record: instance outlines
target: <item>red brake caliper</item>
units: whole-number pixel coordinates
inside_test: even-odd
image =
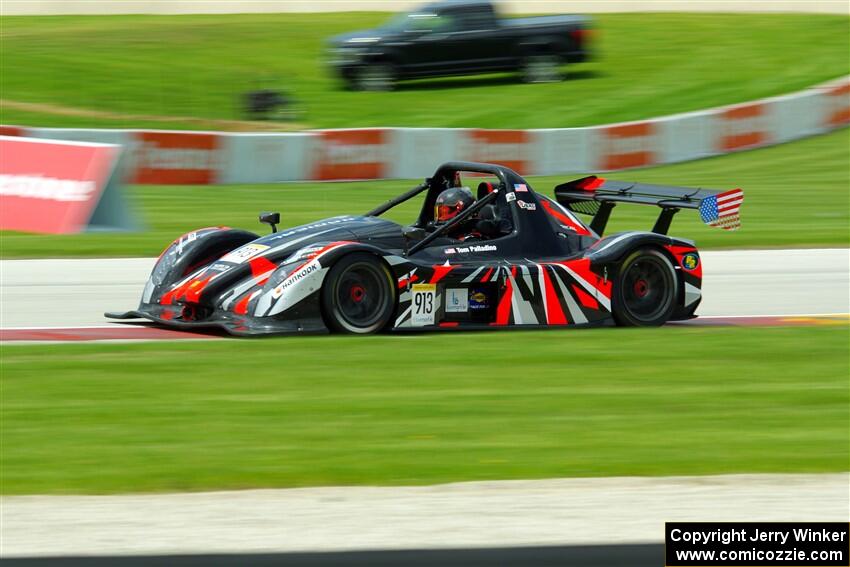
[[[352,300],[356,303],[361,302],[365,296],[366,292],[362,286],[358,285],[353,285],[350,290],[350,296]]]

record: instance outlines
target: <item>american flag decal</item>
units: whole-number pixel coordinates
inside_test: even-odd
[[[742,189],[735,189],[705,198],[702,201],[699,208],[700,215],[703,222],[711,226],[720,228],[726,230],[735,230],[741,227],[739,211],[744,197]]]

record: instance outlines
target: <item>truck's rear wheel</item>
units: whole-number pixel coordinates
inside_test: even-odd
[[[355,76],[355,85],[358,90],[369,91],[390,91],[395,88],[396,76],[394,67],[390,63],[376,62],[362,67],[357,70]]]
[[[332,267],[322,287],[322,304],[327,324],[333,331],[358,334],[374,333],[384,329],[389,323],[395,309],[395,292],[392,275],[386,265],[376,256],[366,253],[354,253],[343,258]]]
[[[622,326],[659,326],[667,322],[675,309],[678,290],[676,272],[670,260],[660,251],[652,249],[640,249],[629,255],[621,265],[618,276],[614,283],[612,313],[617,323]]]
[[[533,54],[525,57],[521,70],[523,81],[527,83],[538,83],[555,82],[560,80],[560,60],[557,56],[549,54]]]

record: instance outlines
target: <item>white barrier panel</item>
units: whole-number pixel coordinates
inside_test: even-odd
[[[656,121],[659,131],[660,143],[658,147],[658,163],[673,163],[705,158],[716,154],[717,152],[710,142],[709,126],[709,114],[705,112],[695,112],[663,118]]]
[[[0,132],[7,135],[116,144],[124,146],[132,182],[146,184],[270,183],[284,181],[401,178],[427,177],[443,162],[459,160],[500,163],[525,175],[549,175],[610,171],[686,161],[780,143],[850,125],[850,76],[800,92],[741,104],[643,121],[579,128],[528,130],[389,128],[344,129],[294,133],[255,133],[247,134],[211,132],[27,128],[0,125]]]
[[[574,129],[555,129],[537,130],[535,134],[537,145],[535,171],[540,175],[552,175],[564,173],[587,172],[592,171],[594,161],[591,156],[591,146],[588,140],[592,132],[593,128],[576,128]]]
[[[318,135],[309,133],[278,134],[234,134],[223,136],[221,173],[217,182],[226,184],[247,183],[271,183],[309,179],[314,168],[312,146]]]
[[[824,111],[823,94],[814,90],[810,90],[772,99],[769,104],[770,122],[773,128],[773,139],[776,144],[814,135],[826,131],[822,118]]]
[[[440,129],[418,128],[399,128],[391,131],[390,136],[394,159],[389,165],[390,176],[394,178],[423,178],[432,175],[440,164],[449,161],[460,159],[459,142],[463,130],[446,128]]]

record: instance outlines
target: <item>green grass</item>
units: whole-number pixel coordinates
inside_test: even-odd
[[[655,183],[722,188],[743,187],[747,198],[742,208],[743,228],[733,233],[705,227],[694,211],[684,211],[675,219],[671,233],[695,239],[703,248],[847,246],[850,215],[850,129],[776,147],[675,165],[613,174],[607,177]],[[155,256],[178,235],[202,226],[226,225],[260,231],[267,230],[255,220],[260,210],[281,210],[284,226],[294,226],[334,215],[364,212],[416,183],[412,181],[374,181],[354,183],[303,183],[247,186],[191,187],[130,187],[129,192],[149,230],[137,233],[93,233],[64,236],[0,233],[0,257]],[[610,231],[651,228],[657,210],[650,207],[620,206],[613,214]],[[416,200],[388,213],[388,217],[407,224],[415,218],[420,201]],[[550,196],[554,185],[572,176],[531,178],[535,188]]]
[[[848,327],[826,328],[682,328],[346,337],[297,337],[248,341],[2,347],[1,493],[103,493],[364,484],[369,485],[424,484],[466,480],[596,476],[848,471]]]
[[[323,41],[336,33],[375,26],[390,16],[379,13],[333,14],[40,17],[3,17],[0,21],[2,98],[7,100],[50,104],[116,114],[86,117],[2,108],[1,122],[51,126],[210,128],[222,125],[162,121],[121,115],[237,119],[240,94],[261,84],[287,90],[299,100],[299,125],[313,127],[379,126],[416,126],[521,128],[578,126],[645,118],[749,100],[794,91],[850,72],[847,46],[850,20],[845,16],[786,14],[611,14],[594,16],[597,29],[594,61],[574,66],[563,83],[525,86],[509,75],[416,82],[392,93],[353,93],[342,90],[323,65]]]

